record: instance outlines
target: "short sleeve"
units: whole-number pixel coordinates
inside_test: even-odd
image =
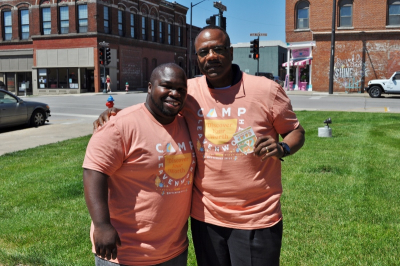
[[[275,97],[272,108],[272,113],[274,121],[273,120],[273,125],[278,134],[285,134],[295,129],[299,126],[299,122],[292,108],[291,102],[282,87],[277,84]]]
[[[124,160],[125,156],[125,150],[121,136],[121,135],[116,126],[113,122],[108,122],[108,123],[96,131],[91,138],[88,144],[83,165],[84,168],[93,170],[98,171],[107,175],[110,176],[118,170],[121,166]]]

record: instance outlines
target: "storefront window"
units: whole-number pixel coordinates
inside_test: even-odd
[[[38,69],[38,78],[39,88],[62,89],[69,89],[67,88],[77,89],[79,88],[78,75],[78,68],[61,68],[59,69]]]
[[[57,69],[49,69],[47,70],[48,76],[48,88],[58,88],[57,83]]]
[[[62,69],[58,69],[59,75],[59,88],[68,88],[68,70],[66,69],[60,68]]]
[[[43,89],[47,87],[47,69],[38,69],[38,74],[39,78],[38,76],[39,89]]]
[[[69,69],[68,70],[69,74],[69,78],[68,80],[69,84],[69,88],[77,89],[79,88],[78,83],[78,68],[71,68]]]

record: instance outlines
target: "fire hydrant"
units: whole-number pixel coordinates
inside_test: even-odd
[[[109,108],[112,108],[114,104],[114,102],[113,104],[114,100],[112,96],[110,95],[107,100],[106,106]]]
[[[129,90],[129,85],[127,81],[125,85],[126,88],[126,92],[130,91]]]

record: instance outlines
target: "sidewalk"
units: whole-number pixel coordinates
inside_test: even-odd
[[[369,97],[369,94],[367,93],[361,93],[353,92],[349,93],[343,92],[333,92],[333,94],[329,94],[328,92],[310,91],[303,91],[297,90],[294,90],[290,91],[286,91],[286,94],[289,95],[306,95],[311,96],[315,95],[322,96],[340,96],[359,97]]]

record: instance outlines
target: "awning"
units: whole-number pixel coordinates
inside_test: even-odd
[[[306,59],[304,60],[295,61],[291,60],[290,62],[290,66],[301,66],[310,65],[312,60],[313,59]],[[287,62],[286,62],[282,64],[283,67],[287,67]]]

